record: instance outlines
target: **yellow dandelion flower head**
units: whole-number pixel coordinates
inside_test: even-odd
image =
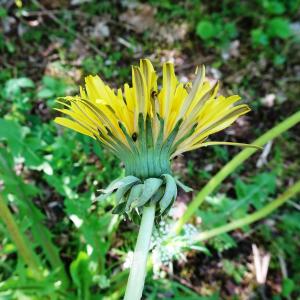
[[[166,181],[170,172],[170,160],[174,157],[187,151],[214,144],[234,144],[238,143],[206,142],[209,136],[229,126],[240,116],[246,114],[250,110],[248,106],[244,104],[235,105],[240,99],[239,95],[225,96],[218,94],[219,82],[212,86],[205,76],[205,67],[197,68],[193,82],[186,84],[181,83],[176,77],[173,64],[169,62],[163,64],[162,81],[161,88],[159,88],[157,75],[149,59],[142,59],[139,66],[132,66],[132,86],[126,83],[123,89],[113,90],[97,76],[86,76],[85,81],[85,86],[80,88],[80,95],[61,98],[57,100],[64,107],[57,110],[63,113],[67,117],[56,117],[55,122],[100,141],[102,145],[111,151],[125,163],[126,175],[144,179],[157,178],[164,174]]]

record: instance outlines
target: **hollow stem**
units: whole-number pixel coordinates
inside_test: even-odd
[[[0,194],[0,218],[4,223],[10,236],[16,247],[19,254],[23,259],[26,264],[33,270],[36,272],[39,272],[39,263],[37,258],[34,252],[32,251],[31,246],[24,235],[19,229],[17,224],[14,219],[5,201]]]
[[[180,232],[183,226],[194,214],[198,208],[209,194],[215,190],[225,178],[226,178],[239,166],[248,158],[258,150],[254,148],[247,148],[242,151],[237,155],[229,162],[206,184],[189,205],[185,213],[177,222],[174,229],[176,233]],[[300,122],[300,110],[294,114],[283,121],[276,126],[271,129],[254,141],[253,144],[259,146],[264,146],[266,143],[275,138],[295,125]]]
[[[125,294],[124,300],[140,300],[142,296],[143,289],[146,275],[147,265],[147,261],[154,221],[155,213],[155,206],[150,206],[144,208],[140,227],[136,244],[134,252],[133,259],[130,272]]]
[[[289,199],[295,195],[300,192],[300,181],[297,181],[294,185],[289,188],[281,195],[275,200],[265,206],[259,210],[240,219],[235,220],[225,225],[209,230],[203,232],[197,235],[194,239],[195,242],[203,241],[213,237],[233,230],[239,228],[243,227],[259,220],[265,217],[282,205]]]

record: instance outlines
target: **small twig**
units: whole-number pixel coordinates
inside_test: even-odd
[[[268,299],[265,292],[265,287],[268,270],[271,256],[269,253],[265,254],[261,254],[258,248],[255,244],[252,244],[254,268],[255,270],[256,280],[259,286],[258,288],[259,292],[260,293],[263,300],[267,300]]]
[[[259,168],[266,164],[267,162],[267,158],[270,152],[272,147],[273,142],[272,140],[268,142],[265,146],[262,153],[261,154],[256,164],[256,167]]]
[[[128,41],[125,39],[121,37],[118,37],[117,40],[120,44],[134,51],[135,53],[135,49],[134,45],[133,45]]]
[[[282,274],[284,278],[288,277],[288,274],[286,265],[283,255],[281,253],[277,255],[279,256],[278,257],[281,269]]]
[[[66,25],[55,16],[55,14],[45,8],[42,4],[35,0],[32,0],[33,3],[41,9],[43,13],[47,14],[52,20],[67,31],[78,38],[78,39],[84,43],[97,54],[103,57],[106,57],[106,54],[98,49],[98,48],[87,39],[79,33],[75,31],[68,26]]]
[[[36,17],[45,16],[49,16],[49,14],[57,14],[62,13],[62,10],[49,10],[45,8],[43,11],[26,11],[22,12],[22,15],[25,17]]]

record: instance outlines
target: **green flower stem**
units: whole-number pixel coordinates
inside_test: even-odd
[[[144,207],[143,214],[136,244],[133,257],[133,260],[125,293],[124,300],[141,300],[146,274],[147,267],[147,261],[150,244],[154,222],[155,212],[155,206],[150,206],[148,207]]]
[[[197,235],[194,239],[195,242],[200,242],[221,234],[231,231],[235,229],[243,227],[259,220],[265,217],[271,213],[275,210],[280,206],[284,204],[285,202],[296,194],[300,192],[300,180],[293,185],[289,188],[281,195],[277,199],[273,201],[256,212],[248,215],[240,219],[235,220],[225,225],[215,228],[211,230],[205,231]]]
[[[12,240],[17,248],[18,252],[23,259],[26,264],[34,271],[39,273],[39,263],[37,258],[34,252],[32,251],[31,246],[24,235],[19,229],[8,207],[7,206],[5,201],[0,194],[0,218],[5,224]]]
[[[247,148],[242,151],[237,155],[229,162],[213,177],[197,195],[189,205],[183,216],[178,220],[175,226],[175,232],[178,234],[181,230],[183,226],[194,214],[198,208],[209,194],[216,189],[225,178],[226,178],[239,166],[248,158],[255,153],[259,149],[253,148]],[[275,138],[295,125],[300,122],[300,110],[294,114],[283,121],[276,126],[271,129],[254,141],[253,144],[259,146],[264,146],[266,143]]]

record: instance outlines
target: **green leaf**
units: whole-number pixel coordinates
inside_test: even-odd
[[[289,297],[293,291],[295,287],[295,283],[292,279],[288,278],[284,278],[282,285],[282,292],[281,294],[285,297]]]
[[[56,96],[55,95],[53,91],[47,88],[45,88],[41,90],[37,93],[37,97],[39,98],[46,99],[52,97]]]
[[[42,80],[43,82],[44,88],[42,89],[48,89],[46,90],[52,91],[53,94],[57,96],[65,95],[66,85],[65,81],[60,78],[57,78],[48,76],[44,76]]]
[[[12,169],[13,165],[13,160],[11,154],[4,149],[0,147],[0,172],[1,178],[4,182],[4,193],[11,193],[16,201],[20,214],[19,218],[24,215],[30,222],[31,230],[33,238],[41,248],[45,254],[48,261],[49,261],[53,268],[57,270],[57,276],[61,276],[61,280],[65,283],[64,269],[60,263],[60,259],[58,254],[58,250],[52,242],[52,235],[42,222],[44,218],[42,214],[32,201],[32,197],[41,191],[36,186],[32,186],[24,183],[21,177],[17,176]]]
[[[42,158],[37,155],[37,151],[40,146],[40,140],[34,139],[26,136],[28,131],[28,127],[22,127],[17,123],[13,121],[8,120],[0,119],[0,141],[5,139],[14,157],[18,157],[19,156],[24,157],[26,165],[33,168],[37,169],[46,170],[46,172],[51,174],[50,166],[44,163]]]
[[[89,269],[89,255],[84,252],[79,252],[79,253],[76,259],[71,263],[70,268],[70,272],[72,279],[74,283],[77,288],[78,295],[78,299],[83,300],[89,300],[90,298],[90,292],[89,290],[92,283],[92,275]]]
[[[209,244],[212,244],[215,249],[219,252],[222,252],[229,249],[237,246],[237,245],[234,239],[229,235],[225,233],[226,234],[222,234],[215,237],[210,241],[209,240]]]
[[[7,95],[11,94],[15,94],[15,93],[20,91],[21,88],[32,88],[35,86],[32,80],[26,77],[20,77],[22,78],[11,79],[6,82],[5,87],[5,91]]]
[[[251,38],[252,44],[254,47],[261,46],[267,46],[269,42],[268,36],[265,34],[261,28],[256,28],[258,29],[253,29],[251,32]]]
[[[232,39],[236,37],[237,35],[237,29],[235,23],[231,22],[227,22],[229,23],[225,23],[224,27],[224,31],[226,35],[226,36],[228,39]]]
[[[196,34],[204,40],[208,40],[211,39],[217,34],[216,29],[213,23],[209,21],[200,21],[197,25],[196,30]]]
[[[263,6],[267,12],[271,14],[278,15],[283,14],[285,11],[285,7],[283,3],[279,1],[274,1],[264,0],[266,1],[262,1]]]
[[[14,53],[16,49],[16,48],[15,44],[11,42],[8,40],[5,42],[5,45],[9,53]]]
[[[239,179],[236,180],[235,185],[235,189],[237,196],[239,200],[235,208],[242,207],[251,203],[258,209],[261,208],[267,199],[268,196],[275,192],[276,186],[276,176],[272,173],[263,173],[254,177],[251,184],[247,184]]]
[[[0,7],[0,18],[6,17],[7,15],[7,11],[4,7]]]
[[[101,289],[105,289],[110,287],[110,279],[106,277],[108,276],[102,275],[95,275],[93,278],[93,282],[97,284]]]
[[[244,273],[245,275],[246,270],[245,266],[241,265],[239,265],[229,260],[225,259],[224,259],[222,263],[223,263],[223,267],[224,271],[236,281],[236,283],[241,283],[243,279]]]
[[[82,194],[76,201],[67,197],[64,201],[65,211],[69,216],[72,215],[76,215],[78,218],[83,219],[87,218],[90,214],[89,213],[89,209],[91,206],[92,202],[90,193],[85,193],[87,194]]]
[[[267,25],[267,33],[269,37],[273,37],[278,38],[285,39],[289,37],[291,33],[289,21],[286,19],[278,17],[277,17],[270,20]]]
[[[21,143],[20,142],[23,138],[20,125],[17,123],[13,121],[8,120],[0,119],[0,141],[2,140],[6,140],[9,146],[9,147],[15,156],[19,155],[21,153],[22,147]]]
[[[38,194],[39,190],[36,186],[30,185],[23,182],[21,177],[17,176],[13,170],[14,164],[13,160],[13,156],[4,148],[0,147],[0,179],[4,181],[4,188],[3,192],[7,194],[10,193],[16,196],[20,197],[25,196],[30,198]],[[25,203],[22,198],[18,206],[26,207]],[[20,195],[21,190],[22,194]]]
[[[281,65],[285,63],[286,61],[286,57],[283,55],[277,54],[273,59],[274,64],[278,66],[279,65]]]

